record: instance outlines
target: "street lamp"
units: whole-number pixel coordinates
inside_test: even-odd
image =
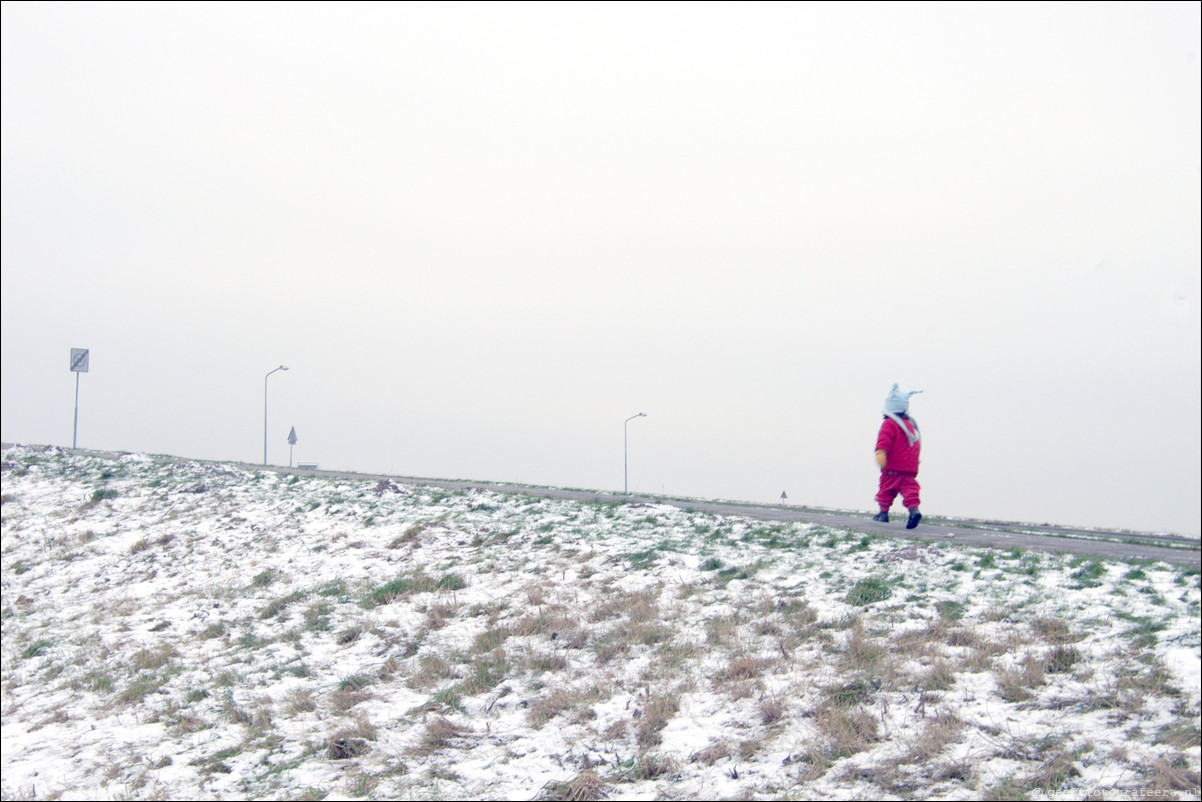
[[[265,374],[264,383],[264,466],[267,466],[267,438],[268,422],[267,385],[267,378],[273,373],[281,370],[285,371],[289,370],[287,366],[282,365]]]
[[[629,421],[641,417],[646,417],[645,413],[641,412],[625,420],[624,425],[624,492],[628,494],[628,455],[627,434]]]

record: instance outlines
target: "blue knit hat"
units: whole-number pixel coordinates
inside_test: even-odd
[[[900,392],[898,383],[894,383],[888,396],[886,399],[883,411],[887,414],[906,414],[908,409],[909,397],[923,391],[914,391]]]

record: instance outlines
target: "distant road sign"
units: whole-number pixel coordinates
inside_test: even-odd
[[[88,372],[89,368],[89,349],[72,348],[70,359],[70,370],[74,372]]]
[[[287,441],[290,445],[294,445],[299,441],[296,434],[295,427],[292,427]]]

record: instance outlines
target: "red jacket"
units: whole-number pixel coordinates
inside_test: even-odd
[[[886,417],[883,421],[879,432],[875,451],[886,451],[886,461],[885,470],[918,473],[921,447],[921,439],[917,440],[911,445],[907,436],[893,419]],[[907,419],[903,419],[913,428],[912,432],[917,433],[917,425]]]

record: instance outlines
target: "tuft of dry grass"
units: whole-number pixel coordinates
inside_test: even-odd
[[[532,583],[525,588],[529,604],[537,607],[545,604],[545,585],[541,583],[537,584]]]
[[[705,626],[707,644],[716,647],[726,646],[738,641],[739,619],[737,615],[732,614],[707,619]]]
[[[409,678],[414,687],[420,689],[426,689],[437,685],[440,681],[452,677],[453,669],[449,662],[439,655],[427,653],[420,656],[417,661],[417,666]]]
[[[730,664],[716,675],[716,679],[723,681],[745,681],[759,678],[775,661],[767,659],[747,656],[740,656],[731,660]]]
[[[933,621],[919,629],[909,630],[894,636],[888,641],[888,648],[894,653],[908,658],[919,659],[940,654],[939,646],[946,636],[947,626],[941,621]]]
[[[781,720],[785,716],[786,706],[781,698],[773,696],[762,699],[760,703],[760,716],[761,722],[765,725],[771,725]]]
[[[967,670],[974,672],[982,672],[990,670],[994,667],[995,659],[999,656],[1012,652],[1012,646],[1002,641],[986,638],[975,638],[969,653],[965,659],[965,666]]]
[[[172,645],[166,644],[156,648],[139,650],[131,657],[131,666],[134,670],[143,671],[154,671],[170,664],[173,658],[179,657],[179,653]]]
[[[461,691],[466,695],[471,696],[486,692],[500,685],[509,673],[510,667],[505,650],[500,647],[485,654],[475,656],[472,660],[469,676],[460,684]]]
[[[631,645],[622,627],[615,627],[606,631],[594,634],[592,643],[597,663],[602,666],[626,654],[631,650]]]
[[[373,693],[368,688],[373,681],[370,677],[363,675],[354,675],[341,681],[338,688],[331,693],[331,703],[335,710],[346,712],[358,704],[373,697]]]
[[[831,754],[838,758],[844,758],[868,750],[880,739],[877,720],[870,711],[861,705],[843,705],[833,702],[827,702],[813,713],[819,731],[826,741]]]
[[[670,757],[648,754],[644,753],[640,755],[634,766],[625,772],[625,776],[632,780],[653,780],[673,774],[679,769],[676,762]]]
[[[427,622],[431,630],[439,630],[446,627],[449,619],[455,615],[455,609],[451,605],[441,604],[435,604],[427,612]]]
[[[827,773],[833,764],[836,757],[830,748],[819,742],[810,742],[799,752],[788,756],[785,760],[786,764],[799,765],[798,780],[803,783],[817,780]]]
[[[945,641],[950,646],[960,648],[967,648],[972,649],[977,647],[979,640],[976,634],[971,630],[962,626],[948,628]]]
[[[587,802],[604,799],[608,796],[609,785],[590,769],[586,769],[575,777],[565,782],[559,783],[550,783],[545,785],[537,798],[541,800],[564,800],[568,802]]]
[[[908,746],[903,762],[928,763],[936,759],[948,745],[956,742],[965,728],[965,723],[953,713],[941,709],[936,711],[935,716],[927,719],[918,735]]]
[[[1190,759],[1183,753],[1161,755],[1156,758],[1146,772],[1146,776],[1153,789],[1160,791],[1166,790],[1177,791],[1196,791],[1202,781],[1202,777],[1199,772],[1191,767]]]
[[[1045,673],[1056,674],[1069,672],[1075,664],[1081,661],[1082,655],[1076,647],[1071,646],[1057,645],[1048,653],[1044,660]]]
[[[420,742],[413,752],[420,756],[428,756],[440,750],[451,746],[455,740],[470,732],[469,728],[454,722],[442,716],[430,716],[425,719],[424,724],[425,730]]]
[[[1177,711],[1175,720],[1171,723],[1164,726],[1156,733],[1155,742],[1183,750],[1196,749],[1202,742],[1202,733],[1197,726],[1198,712],[1195,707],[1191,715],[1190,711]]]
[[[939,764],[930,775],[931,780],[936,783],[952,781],[963,782],[972,782],[975,776],[974,764],[968,760],[956,760]]]
[[[1003,697],[1006,701],[1015,702],[1026,700],[1032,696],[1031,690],[1043,686],[1046,681],[1046,665],[1044,660],[1036,657],[1032,653],[1027,653],[1018,667],[1001,671],[998,675],[998,683]]]
[[[521,637],[542,636],[570,648],[581,648],[587,641],[587,632],[581,629],[580,622],[568,613],[563,606],[547,607],[535,615],[524,616],[509,626],[508,630],[511,635]]]
[[[291,691],[287,696],[285,700],[285,711],[291,715],[296,715],[316,711],[317,705],[310,692],[299,688]]]
[[[332,760],[348,760],[365,754],[371,749],[366,740],[355,738],[335,737],[328,742],[326,750],[326,758]]]
[[[556,688],[548,694],[533,701],[527,712],[527,718],[530,724],[537,729],[541,727],[561,713],[574,708],[582,701],[581,694],[560,688]]]
[[[852,621],[851,634],[847,641],[845,649],[838,659],[838,667],[845,672],[864,672],[879,673],[884,659],[887,653],[884,645],[867,633],[860,618],[856,616]]]
[[[926,691],[933,691],[938,692],[951,690],[955,685],[959,673],[956,667],[946,660],[940,658],[935,660],[919,679],[919,687]]]
[[[1028,787],[1036,787],[1044,789],[1059,790],[1065,787],[1073,778],[1081,775],[1070,755],[1055,751],[1045,757],[1038,770],[1027,778]]]
[[[1030,624],[1038,635],[1050,644],[1061,645],[1079,641],[1080,637],[1073,635],[1067,622],[1060,618],[1048,617],[1035,618]]]
[[[655,746],[662,742],[660,731],[666,727],[668,722],[679,710],[679,703],[678,696],[674,694],[667,694],[649,699],[644,707],[635,713],[638,717],[637,732],[637,742],[644,747]]]
[[[521,657],[517,662],[520,668],[535,674],[541,674],[560,671],[568,667],[568,660],[563,654],[556,652],[546,652],[539,650],[532,650]]]
[[[700,763],[710,767],[723,758],[730,756],[731,750],[727,744],[720,742],[710,742],[712,743],[690,756],[689,761]]]

